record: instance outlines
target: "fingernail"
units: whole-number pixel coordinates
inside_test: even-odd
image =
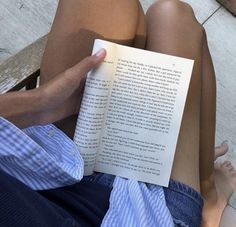
[[[106,50],[103,48],[101,49],[93,55],[96,55],[94,56],[100,57],[104,55],[105,53],[106,55]]]

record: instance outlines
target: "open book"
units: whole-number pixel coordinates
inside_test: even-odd
[[[89,175],[96,171],[133,179],[144,182],[167,186],[169,181],[181,122],[188,89],[193,66],[193,60],[161,54],[153,52],[124,46],[101,40],[96,40],[93,49],[93,54],[102,48],[106,49],[107,55],[103,63],[88,74],[83,98],[75,132],[74,141],[79,147],[85,163],[85,175]]]

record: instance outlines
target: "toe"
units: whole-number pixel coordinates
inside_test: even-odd
[[[224,161],[222,165],[221,166],[225,168],[229,167],[231,164],[231,162],[229,161]]]
[[[220,146],[215,147],[215,159],[216,159],[221,156],[222,156],[227,152],[229,148],[227,142],[228,141],[224,141]]]

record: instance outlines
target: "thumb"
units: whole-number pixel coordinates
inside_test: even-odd
[[[77,70],[78,70],[80,75],[83,76],[85,75],[96,66],[101,63],[104,59],[106,55],[106,50],[102,48],[98,52],[91,56],[87,57],[81,61],[78,65],[76,65]]]

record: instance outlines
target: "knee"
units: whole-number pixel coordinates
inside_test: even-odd
[[[177,19],[179,22],[180,18],[182,20],[189,21],[189,20],[194,22],[200,25],[196,19],[192,7],[187,3],[177,0],[159,0],[150,6],[147,12],[147,16],[148,18],[153,17],[158,17],[159,20],[164,18],[172,19],[176,21]]]
[[[187,3],[183,2],[179,0],[159,0],[150,6],[147,12],[147,20],[150,21],[159,21],[159,23],[166,23],[164,24],[171,23],[176,24],[176,23],[190,29],[194,29],[202,35],[204,35],[204,30],[202,25],[198,22],[196,18],[193,10],[191,6]]]
[[[158,13],[163,12],[161,13],[167,15],[174,14],[178,14],[187,13],[194,14],[192,7],[187,3],[183,2],[179,0],[158,0],[149,7],[147,14]]]

